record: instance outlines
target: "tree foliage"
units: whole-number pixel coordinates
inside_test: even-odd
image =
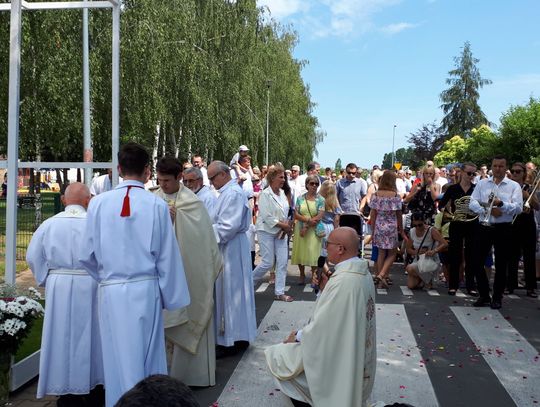
[[[190,153],[199,153],[207,158],[228,160],[241,144],[249,145],[255,163],[262,164],[264,159],[267,97],[269,92],[269,158],[271,162],[279,160],[286,165],[309,163],[316,152],[316,144],[326,136],[318,127],[308,86],[302,80],[301,71],[307,62],[294,59],[292,53],[298,41],[297,33],[270,20],[263,9],[257,7],[255,0],[171,0],[166,2],[150,0],[124,0],[121,20],[121,74],[120,127],[121,141],[134,140],[143,144],[157,155],[173,154],[185,159]],[[82,10],[23,12],[23,32],[21,94],[21,159],[33,159],[39,156],[44,160],[80,161],[82,157]],[[111,152],[111,10],[91,10],[90,15],[90,63],[93,147],[95,161],[109,161]],[[9,13],[0,13],[0,154],[6,152],[8,63],[9,59]]]
[[[409,142],[412,146],[417,161],[424,162],[433,159],[438,150],[443,146],[445,136],[435,123],[429,123],[424,125],[414,133],[411,133],[408,139]]]
[[[443,146],[439,152],[434,156],[434,161],[437,166],[443,166],[450,163],[459,162],[463,156],[465,151],[467,148],[467,141],[459,135],[457,135],[444,142]]]
[[[417,158],[413,147],[408,147],[406,148],[400,148],[395,151],[395,162],[401,162],[402,166],[406,166],[414,168],[418,168],[423,162]],[[383,169],[390,169],[392,166],[392,152],[384,154],[382,165]]]
[[[334,171],[338,174],[340,173],[343,168],[341,158],[338,158],[336,162],[334,167]]]
[[[540,99],[530,98],[529,102],[523,106],[514,106],[502,115],[500,129],[499,127],[501,149],[510,162],[520,161],[523,162],[532,161],[540,165]]]
[[[440,94],[441,105],[444,115],[441,124],[441,128],[447,137],[457,135],[468,136],[469,131],[483,124],[489,124],[487,118],[481,109],[478,103],[480,96],[479,91],[483,86],[491,84],[491,80],[483,79],[477,66],[479,60],[473,56],[469,42],[465,42],[461,55],[454,58],[455,68],[447,73],[451,76],[446,79],[446,84],[451,86]]]

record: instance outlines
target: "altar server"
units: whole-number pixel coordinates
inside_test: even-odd
[[[150,157],[143,147],[135,143],[128,143],[121,148],[118,154],[119,170],[124,179],[115,189],[92,199],[88,209],[86,233],[81,244],[80,262],[99,283],[99,320],[103,347],[106,396],[106,407],[112,407],[124,392],[149,375],[167,373],[162,308],[173,310],[187,306],[190,301],[182,260],[174,234],[167,204],[160,198],[144,189],[144,184],[150,174]]]
[[[94,389],[104,382],[101,347],[97,311],[97,283],[91,278],[78,261],[79,245],[85,230],[86,218],[86,211],[90,198],[90,191],[84,184],[74,183],[68,186],[62,199],[66,210],[44,221],[34,234],[28,248],[26,259],[38,284],[46,287],[46,305],[41,347],[39,375],[37,398],[41,398],[47,395],[59,395],[58,405],[85,404],[84,400],[102,393],[102,389]],[[83,396],[92,392],[92,396]]]

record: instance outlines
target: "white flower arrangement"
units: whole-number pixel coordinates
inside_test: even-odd
[[[16,352],[21,342],[28,334],[34,320],[44,314],[44,310],[41,304],[37,300],[41,300],[41,296],[37,290],[33,288],[28,290],[29,296],[17,295],[17,290],[13,286],[2,285],[0,288],[0,348],[12,354]]]

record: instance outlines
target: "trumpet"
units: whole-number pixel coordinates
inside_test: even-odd
[[[534,186],[530,193],[529,197],[528,198],[524,204],[523,210],[527,213],[529,212],[531,208],[530,204],[531,200],[537,192],[540,186],[540,171],[538,171],[534,181],[533,184]]]
[[[487,226],[491,226],[490,220],[491,218],[491,212],[494,206],[494,203],[497,197],[496,195],[496,191],[497,185],[495,185],[488,198],[488,203],[481,205],[487,208],[485,212],[482,216],[479,217],[479,223],[482,225]]]

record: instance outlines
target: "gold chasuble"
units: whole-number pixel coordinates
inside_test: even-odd
[[[209,382],[197,380],[193,381],[186,377],[190,372],[180,374],[174,374],[175,370],[187,370],[177,364],[185,364],[190,355],[202,356],[204,360],[191,360],[190,371],[198,370],[192,363],[215,366],[215,358],[214,349],[206,349],[214,346],[207,342],[213,340],[213,328],[211,323],[214,309],[214,283],[222,268],[222,260],[212,227],[212,222],[204,205],[193,192],[181,184],[174,200],[166,196],[160,188],[152,191],[177,209],[174,225],[176,235],[183,261],[190,294],[192,300],[190,305],[183,309],[176,311],[164,311],[164,322],[166,339],[175,345],[173,360],[171,366],[171,375],[182,380],[187,384],[201,386],[214,384],[211,378]],[[177,357],[176,353],[180,350],[188,354]],[[204,346],[199,346],[202,338],[206,339]],[[197,355],[208,351],[210,355]],[[214,372],[209,372],[210,376],[214,378]],[[203,370],[204,366],[198,366]]]
[[[300,342],[274,345],[266,349],[265,353],[268,366],[273,376],[277,378],[282,390],[289,396],[317,407],[337,406],[342,407],[367,407],[375,377],[376,359],[375,291],[366,260],[354,258],[338,264],[317,302],[311,322],[302,329]]]

